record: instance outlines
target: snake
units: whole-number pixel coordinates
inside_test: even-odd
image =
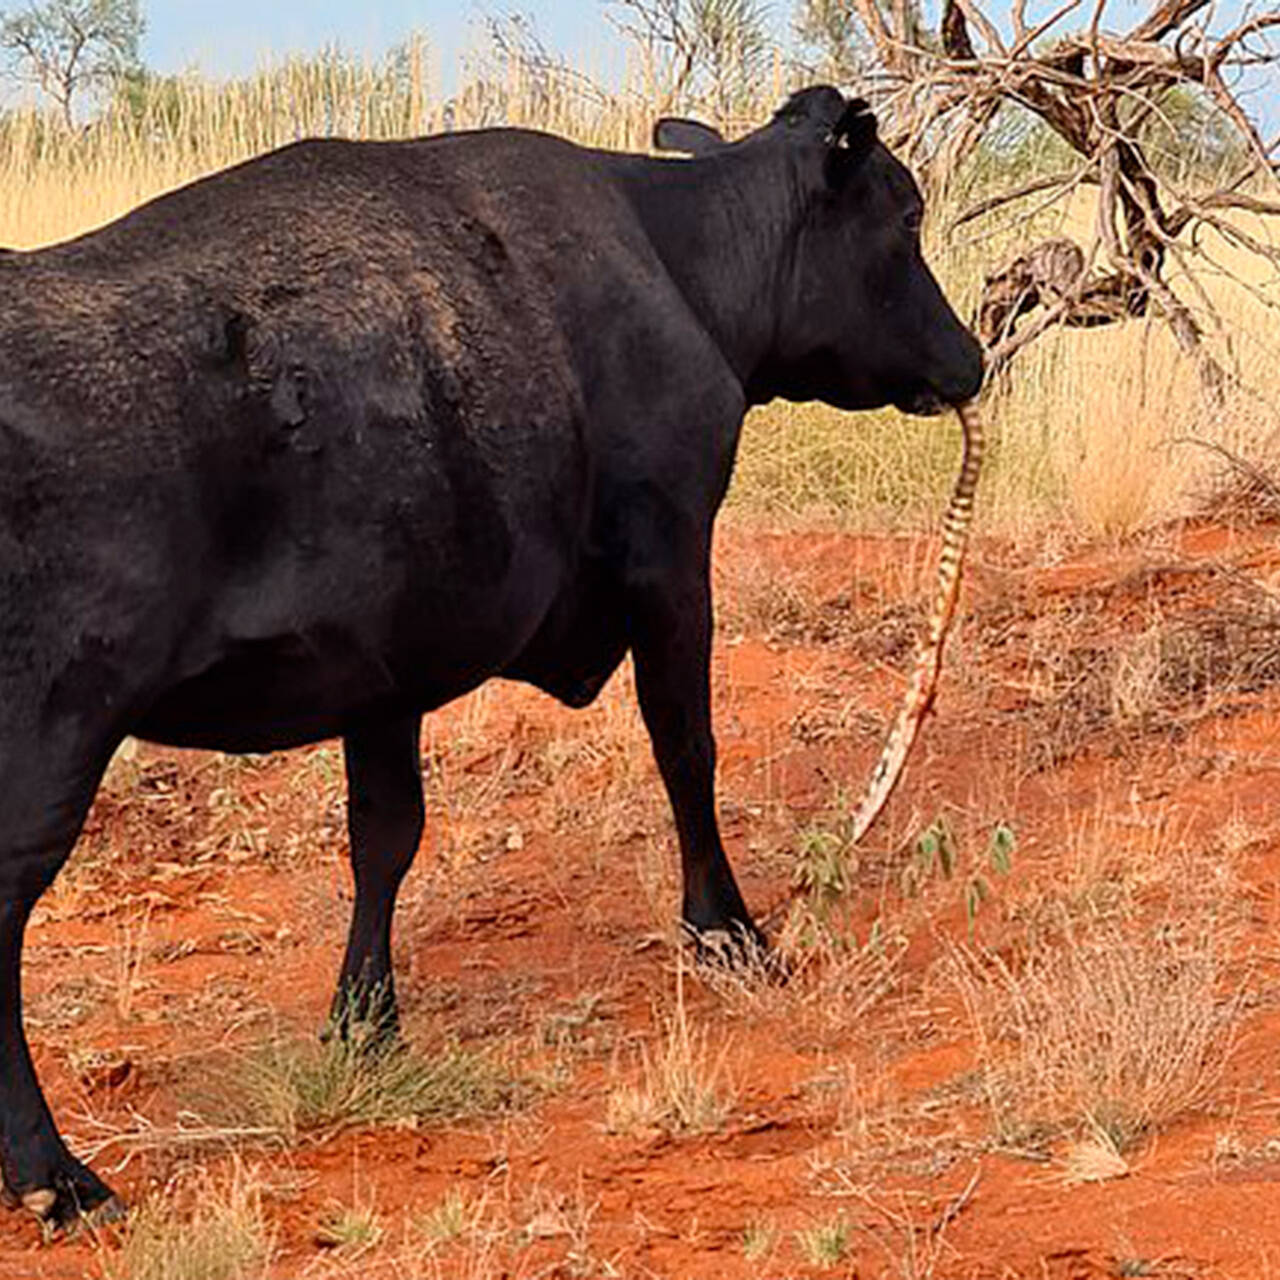
[[[945,515],[933,605],[904,700],[852,818],[851,839],[854,844],[861,841],[884,809],[901,776],[924,719],[934,702],[941,670],[944,644],[954,619],[984,449],[983,425],[975,400],[954,405],[963,433],[963,448],[960,468]]]

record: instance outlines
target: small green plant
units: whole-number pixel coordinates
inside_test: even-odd
[[[800,830],[796,842],[797,861],[792,884],[800,896],[798,904],[804,914],[806,923],[800,942],[807,947],[815,947],[821,939],[839,946],[856,946],[856,939],[850,912],[850,897],[857,857],[844,830],[812,825]]]
[[[955,871],[957,856],[955,841],[950,827],[945,818],[939,816],[916,839],[913,857],[902,873],[902,886],[905,894],[915,897],[926,881],[937,876],[947,880],[952,879]]]
[[[320,1247],[334,1250],[348,1259],[368,1252],[380,1242],[385,1232],[382,1222],[371,1208],[333,1205],[322,1219],[316,1231],[315,1240]]]
[[[798,862],[793,879],[794,886],[807,895],[816,914],[823,916],[829,907],[848,893],[851,879],[847,842],[843,835],[819,826],[811,826],[800,830],[797,841]]]
[[[760,1220],[749,1223],[743,1230],[742,1239],[742,1248],[745,1259],[751,1262],[762,1261],[772,1253],[778,1240],[778,1229],[773,1223]]]
[[[950,826],[944,817],[939,816],[916,840],[912,858],[902,872],[901,883],[904,896],[917,896],[928,882],[936,878],[952,882],[956,877],[959,860],[958,846]],[[992,829],[985,851],[974,866],[962,877],[961,888],[969,930],[972,935],[979,911],[992,892],[988,875],[1008,876],[1012,868],[1012,855],[1016,846],[1016,837],[1011,827],[1001,821]]]
[[[1008,877],[1012,868],[1012,855],[1016,845],[1016,838],[1011,828],[1002,822],[992,830],[984,857],[979,865],[970,872],[966,879],[964,889],[966,916],[971,936],[974,929],[978,912],[991,893],[986,874],[987,870],[1002,877]]]
[[[826,1268],[835,1266],[845,1258],[851,1242],[852,1229],[841,1214],[827,1223],[818,1223],[807,1229],[798,1230],[795,1234],[796,1241],[805,1260],[811,1266]]]

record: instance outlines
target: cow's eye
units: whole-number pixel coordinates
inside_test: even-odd
[[[905,223],[908,230],[913,236],[919,236],[922,227],[923,217],[923,213],[922,209],[916,208],[907,212],[905,219]]]

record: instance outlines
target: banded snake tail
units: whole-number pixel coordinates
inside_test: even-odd
[[[934,700],[942,662],[943,646],[954,616],[984,448],[982,423],[974,400],[954,406],[963,430],[963,452],[960,470],[944,520],[936,592],[925,638],[919,652],[906,696],[853,818],[852,841],[858,843],[879,816],[898,782],[922,722]]]

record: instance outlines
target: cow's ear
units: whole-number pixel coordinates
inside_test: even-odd
[[[865,160],[877,141],[877,122],[867,103],[861,99],[851,99],[829,134],[828,177],[834,187],[842,184]]]
[[[656,150],[682,152],[697,157],[719,149],[727,145],[722,135],[714,128],[696,121],[681,118],[663,117],[655,124],[653,132],[653,145]]]

